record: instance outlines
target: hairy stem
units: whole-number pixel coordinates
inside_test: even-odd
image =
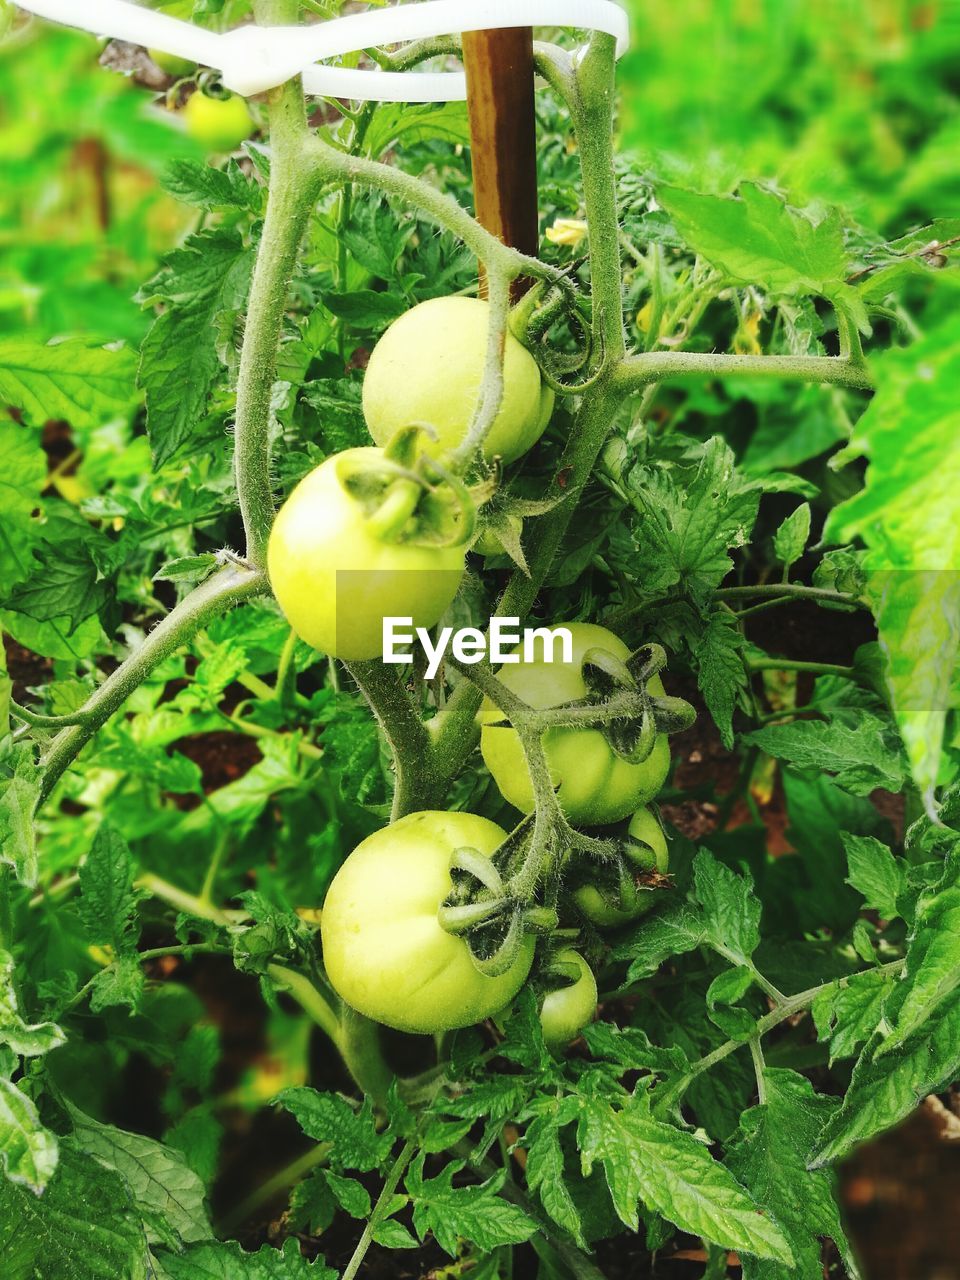
[[[684,1075],[657,1098],[657,1110],[662,1114],[678,1103],[696,1078],[739,1049],[744,1047],[746,1042],[741,1039],[730,1039],[693,1064]],[[759,1042],[762,1037],[781,1023],[812,1006],[817,996],[833,984],[829,982],[805,990],[795,995],[787,997],[768,1014],[757,1021],[753,1039]],[[877,966],[876,972],[894,975],[902,971],[905,961],[901,959]],[[848,985],[848,979],[837,979],[837,985],[842,988]]]
[[[396,167],[362,157],[342,153],[314,136],[309,141],[302,158],[304,165],[310,167],[321,182],[340,181],[370,187],[397,198],[422,213],[459,238],[490,271],[500,272],[511,281],[522,274],[549,280],[561,279],[563,273],[502,243],[479,223],[452,197]]]
[[[319,184],[317,172],[300,161],[307,128],[302,87],[298,78],[275,91],[271,98],[271,172],[267,211],[251,287],[237,386],[234,469],[247,543],[247,557],[255,566],[262,567],[275,511],[271,483],[271,405],[288,287]]]
[[[773,657],[769,658],[753,659],[748,660],[749,671],[777,670],[804,673],[810,673],[816,675],[833,675],[851,679],[856,675],[853,667],[836,664],[812,662]]]
[[[431,807],[432,791],[429,769],[425,768],[429,753],[429,734],[396,670],[376,661],[348,663],[348,670],[370,706],[391,749],[395,767],[395,781],[392,820],[419,809]]]
[[[589,240],[595,347],[602,351],[604,366],[609,367],[619,364],[626,352],[622,297],[622,269],[617,191],[613,142],[613,123],[615,111],[615,43],[612,37],[595,33],[576,72],[577,93],[571,105],[580,155]]]
[[[870,390],[873,382],[865,365],[849,358],[821,356],[799,356],[773,355],[759,356],[678,351],[652,351],[629,356],[623,361],[616,374],[617,384],[626,391],[637,390],[651,383],[677,379],[734,376],[796,380],[812,383],[839,385],[855,389]]]
[[[386,1209],[393,1197],[399,1183],[416,1150],[416,1144],[412,1139],[405,1144],[386,1178],[384,1185],[354,1252],[346,1268],[342,1274],[341,1280],[354,1280],[373,1239],[374,1233],[385,1215]]]
[[[233,605],[257,595],[266,589],[266,581],[261,573],[237,564],[228,564],[187,596],[147,635],[142,645],[117,668],[94,693],[83,707],[84,722],[65,729],[53,739],[42,761],[43,767],[39,803],[44,803],[58,780],[87,743],[110,717],[147,678],[156,666],[194,636],[202,628]]]

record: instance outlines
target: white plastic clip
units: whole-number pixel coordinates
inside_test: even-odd
[[[545,26],[604,32],[616,38],[619,57],[629,45],[628,15],[616,0],[427,0],[414,4],[400,4],[304,26],[264,27],[249,24],[221,35],[123,0],[18,0],[20,7],[55,22],[167,52],[221,72],[225,86],[246,97],[266,91],[302,72],[306,94],[357,100],[396,101],[453,101],[467,98],[464,72],[393,72],[324,65],[326,61],[369,48],[464,32],[505,28]]]

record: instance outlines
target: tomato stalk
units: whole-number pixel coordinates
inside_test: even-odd
[[[100,728],[147,678],[154,668],[230,607],[264,592],[268,588],[263,573],[236,563],[229,563],[185,597],[145,638],[141,646],[113,672],[84,704],[82,722],[65,729],[54,738],[43,757],[39,804],[43,804],[66,769]]]
[[[267,211],[252,281],[237,383],[234,466],[239,500],[246,535],[248,559],[259,568],[264,564],[267,541],[275,512],[271,483],[271,400],[277,369],[278,351],[290,277],[320,184],[318,173],[300,162],[307,123],[302,86],[298,78],[275,90],[270,99],[271,169]],[[297,21],[296,0],[259,0],[255,10],[262,25]]]

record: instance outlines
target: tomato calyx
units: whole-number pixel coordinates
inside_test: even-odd
[[[529,578],[529,570],[522,544],[523,523],[525,519],[537,517],[548,513],[567,500],[567,496],[547,499],[526,499],[510,493],[498,493],[484,506],[482,522],[475,536],[472,548],[482,555],[506,555]]]
[[[425,546],[456,547],[468,544],[475,534],[478,505],[489,496],[485,486],[477,486],[472,490],[450,469],[425,453],[417,453],[415,442],[426,428],[416,426],[402,430],[376,458],[360,457],[348,452],[341,457],[337,466],[338,479],[345,492],[363,507],[370,529],[380,541]]]
[[[622,707],[623,715],[605,715],[603,724],[598,725],[612,751],[619,757],[631,763],[641,763],[650,757],[659,734],[672,734],[689,727],[695,720],[694,708],[685,699],[653,695],[647,686],[666,666],[667,654],[660,645],[650,644],[637,649],[625,662],[603,648],[590,648],[583,657],[582,672],[589,693],[578,705],[604,707],[606,712]]]
[[[585,697],[540,710],[526,708],[522,716],[530,728],[596,728],[601,732],[613,752],[633,765],[648,759],[660,734],[672,734],[689,727],[695,720],[695,709],[684,699],[651,693],[648,686],[666,666],[666,653],[660,645],[646,645],[624,660],[602,647],[589,648],[583,656],[581,669],[587,692]],[[488,689],[495,705],[512,707],[511,713],[485,723],[494,728],[518,723],[518,712],[525,706],[517,697]],[[488,682],[491,686],[497,683],[495,678]]]
[[[537,858],[538,850],[530,845],[535,839],[534,822],[525,818],[489,858],[473,848],[460,848],[454,851],[451,869],[452,890],[440,907],[438,918],[443,930],[463,937],[478,970],[488,976],[497,976],[512,967],[527,934],[551,934],[558,926],[558,913],[554,907],[537,903],[533,895],[540,876],[534,876],[533,892],[525,890],[521,873],[531,852]]]

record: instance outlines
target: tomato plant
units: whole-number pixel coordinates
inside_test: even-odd
[[[297,77],[247,98],[226,95],[237,65],[178,68],[127,41],[103,43],[2,8],[0,482],[0,1275],[40,1280],[353,1279],[384,1274],[590,1280],[727,1274],[910,1280],[956,1267],[948,1231],[957,1178],[947,1143],[960,1069],[960,807],[956,660],[960,651],[955,389],[959,372],[956,34],[942,5],[883,0],[823,16],[816,7],[681,4],[646,10],[619,73],[613,37],[551,28],[536,31],[537,255],[513,248],[479,220],[470,114],[463,103],[359,103],[307,94]],[[219,33],[321,22],[346,8],[336,0],[177,1],[160,9]],[[458,35],[364,51],[371,76],[454,66],[465,46]],[[539,639],[517,662],[487,659],[493,617],[522,629],[570,628],[571,661],[548,662]],[[385,618],[421,633],[406,662],[381,662]]]

